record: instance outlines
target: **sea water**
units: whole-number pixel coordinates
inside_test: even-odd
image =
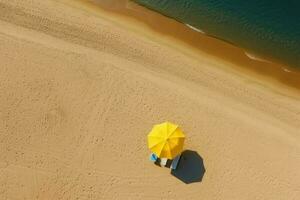
[[[262,58],[272,58],[290,66],[300,68],[300,0],[133,0],[136,2],[169,17],[173,18],[200,32],[213,36],[231,43],[246,50],[251,58],[257,58],[257,55]]]

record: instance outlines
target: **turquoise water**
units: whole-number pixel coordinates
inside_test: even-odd
[[[165,15],[173,18],[181,22],[192,26],[203,31],[209,35],[225,40],[250,52],[261,57],[276,59],[290,66],[300,68],[300,0],[209,0],[133,0],[136,2],[149,8],[157,11]]]

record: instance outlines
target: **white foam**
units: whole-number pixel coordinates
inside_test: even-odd
[[[265,59],[253,54],[248,52],[244,52],[247,57],[253,60],[262,62],[273,63],[270,61]]]
[[[247,52],[245,52],[245,55],[249,58],[256,61],[264,62],[268,63],[272,63],[271,61],[264,59],[260,57]],[[292,71],[285,67],[281,67],[281,68],[284,72],[291,73]]]
[[[292,72],[292,71],[284,67],[282,67],[282,70],[289,73]]]
[[[193,30],[194,30],[203,34],[205,34],[205,32],[188,24],[185,24],[185,25]]]

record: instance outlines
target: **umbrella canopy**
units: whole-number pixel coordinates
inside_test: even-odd
[[[155,125],[151,131],[148,135],[148,146],[150,150],[154,153],[160,158],[165,158],[172,159],[182,152],[185,136],[181,130],[178,125],[169,122],[165,122],[160,124]]]

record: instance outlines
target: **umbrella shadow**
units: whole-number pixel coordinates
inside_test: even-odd
[[[182,152],[181,157],[176,170],[172,170],[171,173],[173,176],[177,178],[183,182],[187,184],[198,182],[201,182],[206,171],[204,165],[202,157],[195,151],[189,150],[185,150],[187,151]]]

